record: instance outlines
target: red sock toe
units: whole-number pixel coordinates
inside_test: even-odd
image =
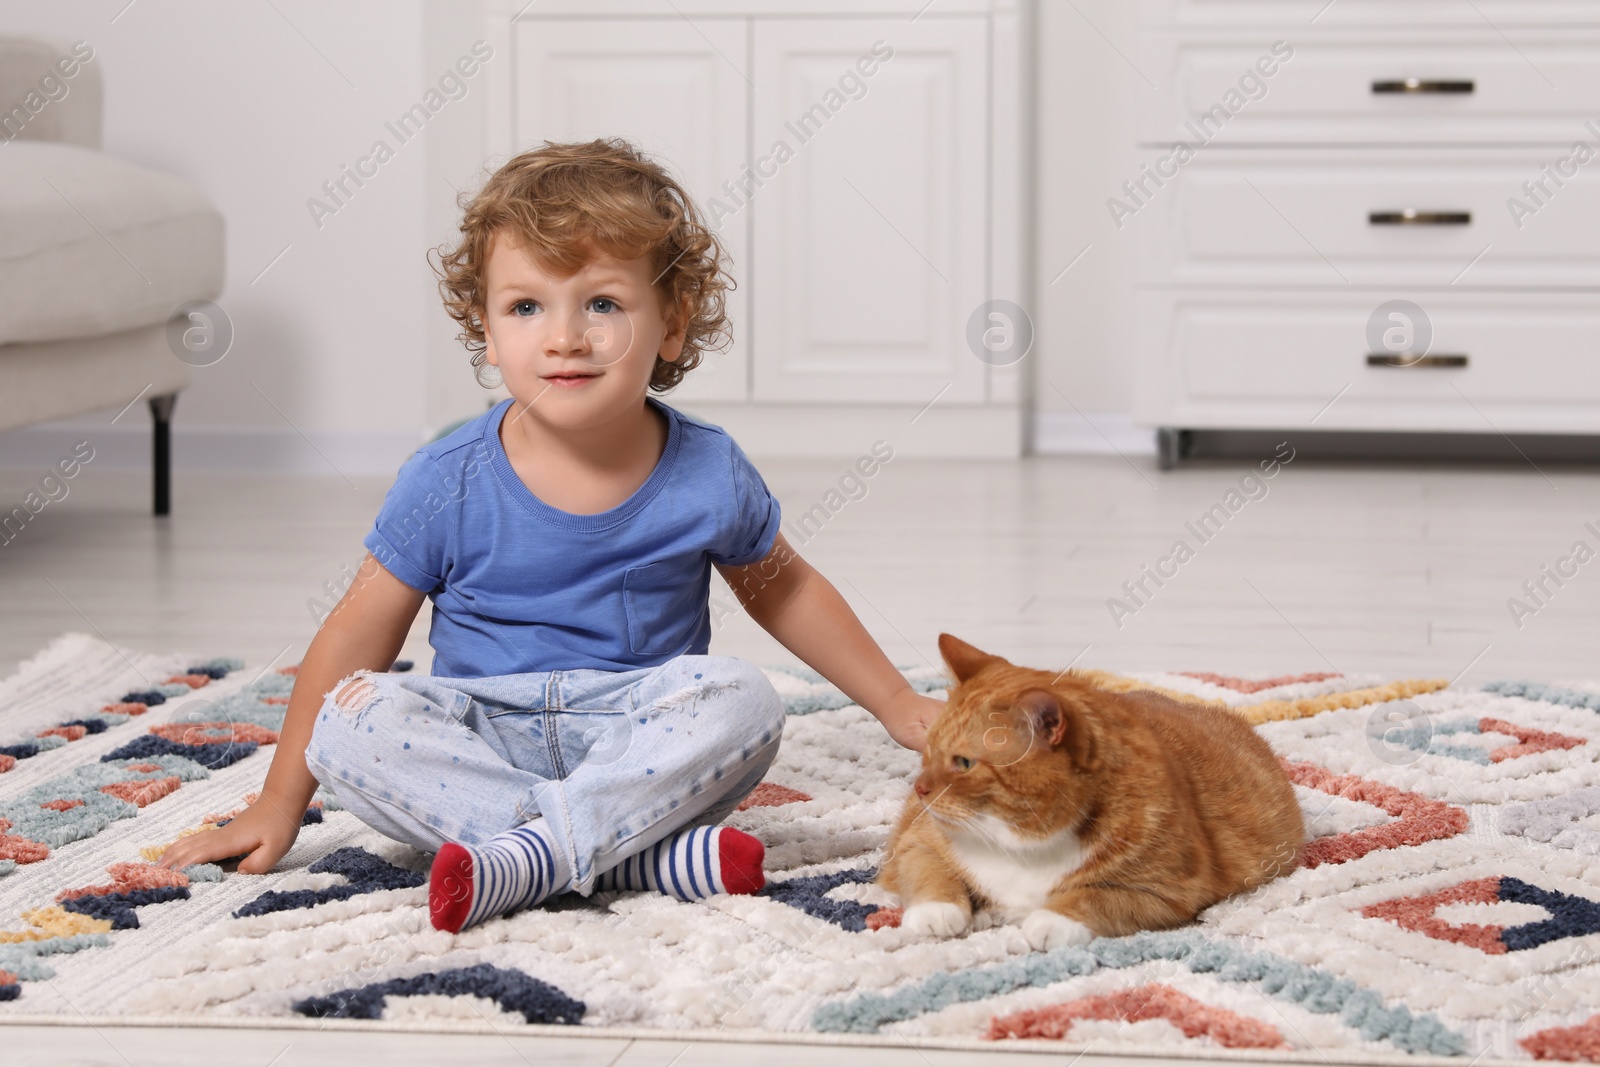
[[[765,881],[763,869],[764,846],[758,839],[742,831],[726,826],[718,836],[718,843],[721,879],[726,891],[731,894],[754,894],[763,888]]]
[[[431,866],[429,890],[429,909],[431,923],[435,929],[458,933],[470,912],[473,897],[472,860],[470,852],[459,844],[447,843],[440,848]]]

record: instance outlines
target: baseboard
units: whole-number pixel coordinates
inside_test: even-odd
[[[937,458],[1014,458],[1023,451],[1022,411],[1018,407],[937,405],[924,409],[895,405],[758,405],[686,401],[679,406],[693,416],[726,428],[750,455],[760,457],[854,456],[870,450],[875,441],[887,441],[898,455]],[[192,427],[175,420],[171,429],[174,470],[233,470],[296,475],[391,475],[431,435],[402,431],[308,431],[304,436],[291,428]],[[87,440],[95,450],[93,466],[105,469],[148,469],[151,462],[151,434],[147,416],[128,424],[51,422],[0,433],[0,468],[45,468],[71,453],[78,442]],[[1100,451],[1109,451],[1090,427],[1083,430],[1101,443]],[[1091,448],[1061,448],[1054,451],[1095,451]]]
[[[175,420],[172,425],[172,462],[175,470],[230,470],[292,475],[354,476],[359,475],[392,475],[423,442],[423,435],[414,431],[308,431],[304,436],[291,428],[257,428],[189,427]],[[0,467],[44,469],[71,454],[78,443],[87,440],[94,450],[94,469],[149,469],[153,458],[149,414],[140,410],[127,426],[89,423],[51,422],[0,433]]]
[[[1152,456],[1156,454],[1154,429],[1135,425],[1131,414],[1122,412],[1087,412],[1040,411],[1034,415],[1035,427],[1033,451],[1040,454],[1114,454]]]
[[[896,405],[751,404],[688,400],[674,404],[688,414],[726,429],[749,455],[756,457],[850,457],[866,453],[876,441],[886,441],[898,456],[933,458],[1015,458],[1023,453],[1022,409],[1016,406],[935,404],[924,408]]]

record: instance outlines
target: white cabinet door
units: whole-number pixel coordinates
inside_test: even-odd
[[[966,344],[967,320],[985,298],[987,266],[986,23],[982,18],[927,18],[919,20],[755,20],[753,29],[752,194],[740,213],[754,215],[754,398],[763,401],[982,403],[985,397],[987,365]]]
[[[669,167],[703,210],[726,181],[737,181],[747,157],[748,82],[747,23],[744,19],[697,19],[694,25],[675,17],[667,20],[520,20],[514,26],[516,52],[511,122],[517,151],[535,147],[541,140],[577,141],[616,136],[625,137]],[[748,217],[741,212],[713,224],[731,262],[727,267],[740,287],[726,296],[735,341],[725,352],[711,353],[672,395],[684,399],[741,400],[748,396]]]

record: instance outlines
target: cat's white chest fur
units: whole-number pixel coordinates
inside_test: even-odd
[[[1044,840],[1019,837],[1009,824],[987,813],[976,817],[966,827],[950,830],[947,836],[954,856],[967,873],[974,888],[981,892],[1001,910],[1017,919],[1045,906],[1052,890],[1064,877],[1082,866],[1087,856],[1076,834],[1066,829]]]

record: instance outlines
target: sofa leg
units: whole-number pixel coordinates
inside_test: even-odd
[[[153,418],[153,515],[166,517],[170,512],[170,473],[171,463],[170,440],[170,421],[177,397],[176,392],[148,398],[148,402]]]

